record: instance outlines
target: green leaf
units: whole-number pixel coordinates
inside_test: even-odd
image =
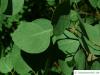
[[[77,21],[78,19],[77,12],[73,10],[71,10],[70,15],[71,22],[72,21]]]
[[[5,11],[7,8],[8,4],[8,0],[0,0],[1,1],[0,4],[1,2],[0,7],[0,14],[5,12]]]
[[[91,70],[100,70],[100,62],[96,61],[94,61],[91,67]]]
[[[70,23],[69,16],[68,15],[64,15],[60,17],[57,24],[54,28],[54,35],[58,35],[62,34],[69,25]]]
[[[80,70],[84,70],[85,68],[85,54],[84,53],[80,48],[77,53],[76,53],[74,57],[76,66],[76,68]]]
[[[0,72],[5,73],[11,72],[12,68],[13,70],[13,65],[11,59],[10,54],[5,57],[2,57],[0,60]]]
[[[30,53],[39,53],[45,51],[48,47],[49,46],[51,33],[53,29],[52,26],[46,26],[49,28],[45,28],[44,30],[43,24],[44,22],[44,26],[45,25],[44,21],[42,24],[34,22],[21,22],[21,23],[16,31],[12,34],[12,38],[15,44],[24,51]],[[47,25],[48,25],[52,25],[48,23]]]
[[[98,0],[89,0],[90,4],[95,8],[97,7]]]
[[[32,70],[26,63],[23,59],[20,54],[20,49],[15,45],[13,45],[12,52],[11,52],[13,67],[14,65],[14,69],[18,74],[22,75],[26,74],[30,71]]]
[[[100,47],[100,24],[95,24],[97,25],[93,26],[89,24],[87,24],[85,23],[84,25],[87,33],[90,41],[91,41],[95,44],[99,45]]]
[[[75,40],[67,39],[63,40],[58,41],[58,45],[59,49],[63,51],[65,54],[70,53],[75,53],[77,50],[79,46],[79,41]]]
[[[55,4],[55,0],[47,0],[48,4],[51,6],[53,6]]]
[[[78,39],[74,34],[67,30],[66,31],[65,29],[64,34],[68,36],[69,38]]]
[[[37,24],[41,26],[39,27],[41,27],[45,30],[47,30],[51,28],[52,29],[51,32],[51,37],[53,34],[52,30],[53,32],[53,26],[51,25],[51,21],[47,19],[41,18],[38,19],[34,20],[33,23],[37,23]]]
[[[24,0],[12,0],[12,2],[13,6],[12,4],[13,10],[12,15],[16,15],[18,13],[22,10],[24,4]]]
[[[97,5],[100,10],[100,0],[98,0],[98,1]]]
[[[68,65],[65,61],[61,60],[57,61],[59,62],[59,65],[61,69],[62,73],[62,75],[72,75],[73,69],[73,67]]]
[[[73,3],[77,3],[81,1],[79,0],[71,0],[71,4],[73,1]]]
[[[96,45],[92,42],[88,40],[85,38],[85,40],[91,53],[95,55],[100,55],[100,46]]]

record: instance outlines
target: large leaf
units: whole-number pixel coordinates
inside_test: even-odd
[[[89,40],[96,44],[100,46],[100,24],[96,24],[95,26],[90,25],[85,23],[84,25],[89,38]]]
[[[0,4],[1,2],[0,7],[0,14],[5,12],[5,11],[7,8],[8,4],[8,0],[0,0],[1,1]]]
[[[12,34],[12,38],[14,42],[18,47],[22,49],[26,52],[31,53],[39,53],[45,51],[48,47],[50,42],[50,38],[52,30],[52,26],[46,26],[49,27],[44,29],[43,24],[44,23],[44,25],[45,25],[45,22],[42,23],[41,25],[39,22],[39,24],[35,22],[21,22],[21,23],[16,31]],[[46,24],[47,25],[52,25],[48,23],[49,24]]]
[[[62,75],[72,75],[73,69],[73,67],[68,65],[67,62],[63,61],[64,60],[59,60],[59,65],[61,69],[62,73]]]
[[[20,54],[20,49],[15,45],[13,45],[11,56],[12,56],[12,61],[14,68],[14,69],[17,73],[21,75],[28,74],[29,71],[33,71],[32,70],[26,63],[22,58]]]
[[[58,41],[58,45],[59,49],[63,51],[65,53],[75,53],[77,50],[79,46],[79,41],[75,40],[67,39],[63,40]]]
[[[91,67],[91,70],[100,70],[100,62],[96,61],[94,61]]]
[[[80,69],[84,70],[85,68],[85,54],[84,53],[80,48],[77,53],[76,53],[74,57],[76,66],[76,68],[80,70]]]
[[[54,35],[58,35],[62,34],[69,25],[70,23],[69,16],[68,15],[64,15],[60,17],[57,24],[54,28]]]
[[[24,0],[12,0],[13,12],[12,14],[15,15],[22,10],[24,4]]]
[[[9,55],[5,56],[7,57],[2,57],[0,60],[0,72],[5,73],[11,72],[12,68],[13,70],[13,65],[11,60],[11,56]]]

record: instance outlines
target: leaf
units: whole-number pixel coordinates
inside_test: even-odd
[[[100,70],[100,63],[98,61],[94,61],[91,67],[91,70]]]
[[[0,60],[0,72],[5,73],[12,72],[10,71],[14,68],[13,67],[11,59],[10,54],[5,57],[2,57]]]
[[[0,14],[5,12],[5,11],[7,8],[8,4],[8,0],[0,0],[1,1],[0,4]]]
[[[18,13],[22,10],[24,4],[24,0],[12,0],[12,2],[13,6],[12,4],[13,10],[12,15],[16,15]]]
[[[67,30],[66,31],[65,29],[64,34],[68,36],[69,38],[78,39],[74,34]]]
[[[78,70],[84,70],[85,68],[85,54],[84,53],[80,48],[77,53],[76,53],[74,57],[75,61],[76,67]]]
[[[89,0],[90,4],[95,8],[97,7],[98,0]]]
[[[95,55],[100,55],[100,46],[95,45],[94,43],[90,41],[85,38],[85,40],[88,45],[90,52]]]
[[[18,74],[22,75],[26,74],[30,71],[32,70],[26,63],[22,58],[20,54],[20,49],[15,45],[13,45],[11,56],[12,56],[12,61],[14,68],[14,69]]]
[[[84,25],[87,33],[90,41],[91,41],[95,44],[100,45],[100,24],[96,24],[95,26],[90,25],[86,23]]]
[[[72,65],[71,68],[65,61],[61,60],[57,61],[59,62],[59,65],[63,74],[61,75],[72,75],[73,69]]]
[[[63,40],[58,41],[58,45],[59,49],[63,51],[65,54],[68,53],[75,53],[77,50],[79,46],[79,41],[75,40],[67,39]]]
[[[77,3],[81,1],[79,0],[71,0],[71,4],[72,2]]]
[[[55,0],[47,0],[48,4],[51,6],[53,6],[55,4]]]
[[[77,21],[78,19],[77,12],[73,10],[71,10],[70,15],[71,22],[72,21]]]
[[[56,25],[61,16],[66,15],[68,15],[70,12],[70,0],[63,0],[60,5],[59,3],[55,10],[52,18],[52,24],[55,25]]]
[[[48,47],[50,42],[50,38],[52,30],[52,26],[47,26],[48,28],[43,29],[45,28],[42,27],[43,25],[44,22],[44,25],[45,25],[45,23],[44,21],[42,24],[40,24],[33,22],[21,22],[21,23],[16,31],[12,34],[12,38],[15,44],[24,51],[30,53],[39,53],[45,51]],[[46,25],[50,25],[52,24],[48,24]]]
[[[98,0],[97,5],[100,10],[100,0]]]
[[[70,23],[70,21],[68,15],[64,15],[60,17],[57,24],[54,28],[54,35],[57,35],[55,36],[60,35],[61,35],[69,25]]]
[[[47,30],[51,28],[52,29],[51,32],[51,37],[53,34],[52,30],[53,32],[53,26],[51,25],[51,21],[47,19],[41,18],[38,19],[34,20],[33,23],[37,23],[37,24],[41,26],[39,27],[41,27],[45,30]]]

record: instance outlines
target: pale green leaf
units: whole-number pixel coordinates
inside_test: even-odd
[[[78,15],[76,11],[72,10],[71,9],[70,16],[71,21],[77,21],[78,20],[78,16],[76,15]]]
[[[12,63],[10,54],[5,57],[2,57],[0,60],[0,72],[5,73],[11,72],[11,71],[13,68],[13,64]]]
[[[74,34],[67,30],[66,31],[65,29],[64,34],[68,36],[69,38],[78,39]]]
[[[47,19],[41,18],[34,20],[33,23],[38,23],[36,24],[41,25],[39,26],[45,30],[47,30],[51,28],[51,37],[53,34],[53,26],[51,25],[51,21]]]
[[[52,26],[47,28],[48,29],[45,29],[42,27],[44,22],[44,26],[45,25],[44,21],[42,24],[40,24],[33,22],[21,22],[21,23],[16,31],[12,34],[12,38],[15,44],[20,48],[26,52],[31,53],[39,53],[45,51],[48,47],[50,42],[50,38],[52,30]],[[48,25],[50,25],[49,23]]]
[[[0,14],[5,12],[5,11],[7,8],[8,4],[8,0],[0,0],[1,1],[0,4],[1,2],[0,7]]]
[[[21,11],[23,7],[24,3],[24,0],[12,0],[12,4],[13,10],[12,14],[15,15]]]
[[[30,71],[32,71],[32,70],[26,63],[23,59],[20,54],[21,54],[20,51],[20,49],[15,45],[13,45],[11,56],[12,56],[12,61],[14,68],[14,69],[18,74],[22,75],[26,74]]]
[[[100,45],[100,24],[95,24],[97,25],[93,26],[89,24],[85,23],[84,25],[89,38],[89,40],[98,45]]]
[[[76,68],[80,70],[84,70],[85,68],[85,54],[84,53],[80,48],[77,53],[76,53],[74,57],[76,66]]]
[[[100,70],[100,62],[96,61],[94,61],[91,67],[91,70]]]
[[[79,41],[75,40],[67,39],[63,40],[58,41],[58,45],[59,49],[63,51],[64,53],[68,53],[66,52],[71,53],[75,53],[77,50],[79,46]]]
[[[62,75],[72,75],[73,70],[73,66],[70,66],[67,64],[68,63],[62,60],[57,61],[59,62],[59,65],[61,69],[62,73]]]

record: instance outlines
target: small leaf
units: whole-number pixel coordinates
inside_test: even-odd
[[[100,63],[98,61],[94,61],[91,67],[91,70],[100,70]]]
[[[100,10],[100,0],[98,0],[98,1],[97,5]]]
[[[73,10],[71,10],[70,15],[71,22],[72,21],[77,21],[78,19],[77,12]]]
[[[73,69],[73,67],[68,65],[65,61],[60,60],[58,61],[62,72],[62,75],[72,75]]]
[[[95,55],[100,55],[100,46],[96,45],[92,42],[88,40],[85,38],[85,40],[91,53]]]
[[[23,7],[24,3],[24,0],[12,0],[12,2],[13,6],[12,4],[13,9],[13,13],[11,14],[15,15],[21,11]]]
[[[85,69],[85,54],[84,53],[80,48],[77,53],[76,53],[74,57],[76,65],[76,68],[80,70],[80,69],[83,70]]]
[[[69,38],[78,39],[74,34],[67,30],[66,31],[65,29],[64,34],[68,36]]]
[[[18,74],[22,75],[26,74],[30,71],[32,70],[26,63],[23,59],[20,54],[20,49],[15,45],[13,45],[12,52],[11,52],[13,67],[14,65],[14,69]]]
[[[10,54],[5,57],[2,57],[0,60],[0,72],[5,73],[11,72],[12,68],[13,70],[13,65],[11,59]]]
[[[8,4],[8,0],[0,0],[1,1],[0,4],[0,14],[5,12],[5,11],[7,8]]]
[[[50,38],[52,30],[53,30],[52,25],[51,24],[47,23],[49,24],[45,24],[45,22],[41,23],[42,24],[38,23],[37,23],[33,21],[34,22],[21,22],[21,23],[16,31],[12,34],[12,38],[15,44],[20,48],[26,52],[31,53],[39,53],[45,51],[48,47],[50,42]],[[44,24],[44,27],[42,27],[43,25]],[[48,25],[47,27],[45,25]],[[50,27],[49,25],[50,25],[51,25]]]
[[[90,4],[95,8],[97,7],[98,0],[89,0]]]
[[[51,6],[53,6],[55,4],[55,0],[47,0],[48,4]]]
[[[70,22],[68,15],[63,15],[65,16],[61,16],[59,19],[57,24],[54,28],[54,35],[59,35],[63,33],[68,26],[69,26]]]
[[[67,39],[63,40],[58,41],[58,45],[59,49],[63,51],[65,54],[68,53],[75,53],[77,50],[79,46],[79,41],[75,40]]]
[[[95,24],[97,25],[93,26],[89,24],[85,23],[84,25],[89,38],[89,40],[98,45],[100,45],[100,24]]]

